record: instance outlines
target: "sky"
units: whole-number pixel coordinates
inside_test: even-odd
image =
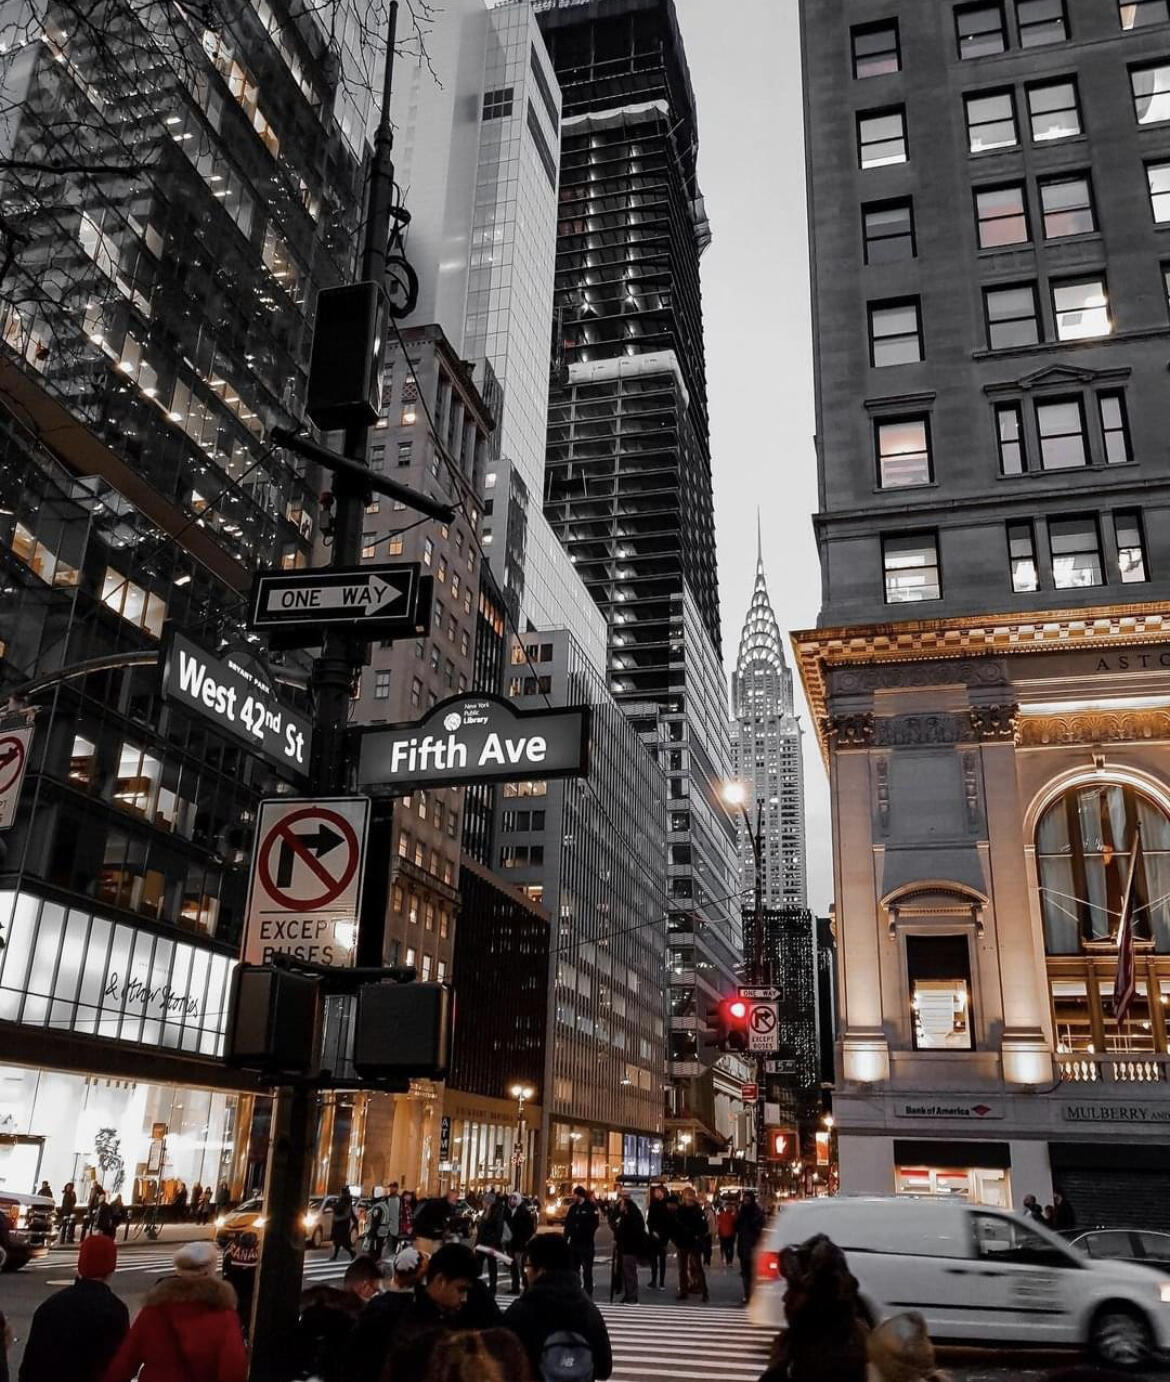
[[[716,528],[725,666],[732,667],[755,576],[757,504],[762,518],[764,564],[772,603],[784,633],[816,625],[821,580],[811,522],[817,496],[797,0],[676,0],[698,107],[698,174],[714,239],[701,264],[708,375]],[[804,741],[809,906],[823,916],[832,897],[831,844],[827,779],[802,693],[797,691]]]

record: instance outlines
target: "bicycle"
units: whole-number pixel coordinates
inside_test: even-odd
[[[128,1240],[132,1237],[136,1240],[143,1236],[152,1241],[156,1241],[160,1236],[162,1225],[159,1208],[156,1204],[149,1204],[136,1221],[128,1221],[124,1241]]]

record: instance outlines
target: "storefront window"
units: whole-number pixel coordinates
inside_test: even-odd
[[[1135,934],[1139,939],[1153,939],[1157,953],[1170,953],[1170,819],[1149,799],[1127,787],[1113,784],[1072,789],[1050,805],[1041,818],[1036,831],[1036,851],[1047,954],[1078,955],[1083,941],[1107,941],[1117,930],[1135,832],[1140,826],[1141,852],[1134,880]]]
[[[966,936],[925,936],[911,935],[906,937],[906,952],[915,1049],[972,1049],[970,960]]]

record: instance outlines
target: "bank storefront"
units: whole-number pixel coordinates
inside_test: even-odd
[[[55,1194],[71,1179],[80,1190],[97,1181],[129,1203],[169,1199],[178,1185],[228,1183],[236,1194],[243,1193],[253,1098],[222,1089],[223,1068],[213,1063],[222,1052],[232,957],[208,947],[23,890],[0,890],[0,1021],[9,1034],[4,1053],[25,1057],[0,1066],[0,1187],[28,1192],[47,1179]]]

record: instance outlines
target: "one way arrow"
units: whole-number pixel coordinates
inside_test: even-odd
[[[276,586],[267,592],[266,612],[303,611],[307,612],[342,609],[361,615],[379,613],[406,597],[406,591],[377,577],[373,576],[339,584]]]
[[[322,823],[314,833],[298,833],[296,837],[297,843],[307,848],[319,859],[343,843],[345,838]],[[295,851],[291,842],[282,838],[281,842],[277,869],[276,886],[282,890],[291,887]]]

